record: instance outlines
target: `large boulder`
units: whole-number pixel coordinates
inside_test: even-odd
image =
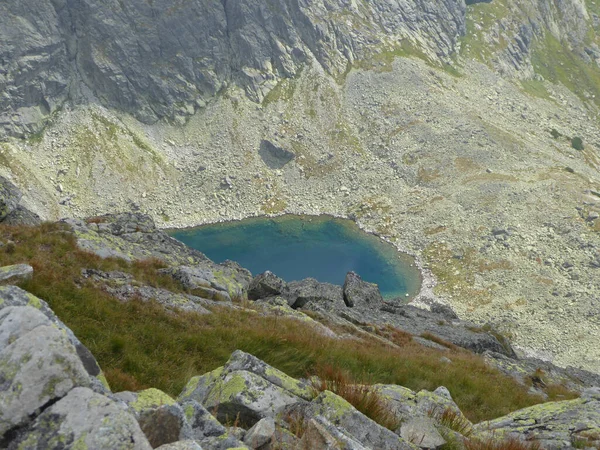
[[[122,392],[115,394],[116,398],[123,401],[129,406],[130,410],[136,418],[142,430],[153,448],[166,444],[172,443],[186,437],[184,430],[186,427],[186,419],[182,408],[169,396],[163,392],[157,389],[151,388],[136,393],[132,392]]]
[[[206,408],[215,412],[216,417],[221,421],[232,421],[237,419],[243,424],[251,426],[262,418],[275,416],[285,407],[292,404],[298,403],[300,399],[278,386],[248,371],[230,371],[218,380],[210,390],[203,403]]]
[[[0,221],[2,221],[17,208],[21,199],[22,195],[21,191],[11,182],[4,177],[0,176]]]
[[[4,224],[13,226],[18,225],[32,226],[36,226],[42,223],[42,221],[38,214],[35,213],[20,205],[19,205],[7,215],[2,222]]]
[[[55,315],[46,302],[23,290],[15,286],[0,286],[0,310],[10,306],[30,306],[37,309],[49,319],[52,324],[60,330],[68,339],[75,348],[77,353],[87,372],[91,375],[100,379],[102,383],[107,384],[96,360],[87,347],[85,347],[68,327]],[[96,388],[101,389],[100,384]]]
[[[87,388],[79,387],[72,390],[63,398],[42,412],[28,428],[22,431],[16,439],[7,447],[11,450],[50,450],[85,449],[148,450],[152,448],[143,434],[134,417],[112,400]]]
[[[295,154],[292,152],[267,140],[264,140],[260,142],[259,154],[264,163],[271,169],[280,169],[295,158]]]
[[[583,392],[582,397],[573,400],[545,403],[522,409],[496,419],[477,424],[474,428],[476,437],[484,439],[498,439],[511,438],[526,441],[536,440],[542,448],[549,450],[556,450],[568,448],[597,448],[600,444],[600,388],[592,388]]]
[[[227,287],[216,281],[214,274],[210,269],[203,267],[180,266],[172,268],[162,269],[159,272],[167,274],[180,283],[186,289],[193,291],[199,291],[199,295],[204,298],[213,299],[220,301],[232,301],[227,291]]]
[[[348,307],[361,306],[365,306],[369,305],[373,307],[379,307],[383,304],[383,300],[377,284],[367,282],[362,280],[360,276],[354,272],[347,272],[343,289],[343,298],[345,303]]]
[[[290,405],[304,402],[312,397],[311,391],[307,384],[294,379],[250,355],[240,351],[236,351],[224,366],[202,376],[191,378],[178,399],[182,403],[189,400],[196,401],[215,414],[220,421],[238,419],[244,424],[251,426],[263,418],[276,416],[281,410]]]
[[[400,434],[402,438],[409,442],[416,444],[422,449],[428,449],[432,450],[439,449],[446,444],[446,440],[443,438],[438,430],[434,421],[426,417],[415,417],[403,422],[400,429]]]
[[[258,449],[268,444],[273,440],[276,429],[274,419],[270,417],[261,420],[248,430],[244,438],[244,443],[253,449]]]
[[[326,429],[331,433],[341,433],[358,442],[365,447],[392,450],[413,450],[417,448],[409,443],[393,432],[383,427],[361,413],[344,399],[329,391],[323,391],[318,397],[313,400],[305,411],[305,415],[310,418],[324,418],[338,430]]]
[[[308,278],[300,281],[295,281],[288,283],[288,288],[284,295],[287,300],[289,305],[294,308],[303,308],[312,309],[313,305],[319,308],[323,308],[326,310],[334,310],[344,307],[342,289],[342,287],[328,283],[323,283],[312,278]]]
[[[287,287],[285,281],[269,271],[267,271],[254,277],[248,289],[248,299],[253,300],[264,299],[269,297],[278,296],[284,293]]]
[[[64,333],[56,326],[40,311],[31,307],[17,307],[11,306],[0,309],[0,435],[5,437],[5,433],[25,425],[44,407],[62,398],[72,389],[79,386],[91,386],[92,382],[75,348]]]

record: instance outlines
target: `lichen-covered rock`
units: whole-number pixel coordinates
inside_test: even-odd
[[[250,372],[289,392],[290,393],[305,400],[311,400],[314,396],[312,389],[307,382],[297,380],[289,376],[283,372],[269,365],[252,355],[242,351],[238,350],[233,353],[224,367],[224,371],[245,371]]]
[[[181,283],[184,288],[191,290],[199,288],[199,287],[212,288],[223,291],[226,291],[226,287],[217,282],[212,271],[208,269],[200,267],[193,267],[184,265],[177,267],[158,270],[161,273],[167,274],[180,283]]]
[[[185,430],[186,437],[194,440],[207,449],[212,450],[226,450],[232,448],[245,448],[245,446],[232,434],[205,408],[199,403],[193,400],[187,400],[180,404],[184,411],[187,424],[190,430]]]
[[[220,367],[203,375],[192,377],[188,382],[179,396],[177,400],[182,403],[188,400],[193,400],[202,404],[206,399],[212,387],[223,374],[224,372],[224,367]]]
[[[63,398],[40,414],[28,429],[23,430],[20,434],[9,446],[10,450],[63,450],[74,449],[148,450],[152,448],[141,431],[134,417],[109,398],[93,392],[89,388],[74,388]]]
[[[0,349],[0,437],[12,429],[25,425],[46,405],[63,397],[72,389],[78,386],[91,386],[90,378],[77,354],[76,350],[62,331],[55,326],[43,313],[31,307],[7,307],[0,310],[0,334],[3,345]]]
[[[115,397],[124,402],[130,407],[134,415],[138,417],[143,413],[149,410],[153,410],[164,405],[170,406],[175,404],[177,402],[164,392],[154,388],[150,388],[139,392],[135,392],[125,391],[114,394]]]
[[[232,371],[227,373],[213,385],[203,403],[208,410],[214,410],[217,417],[220,421],[225,421],[239,419],[241,423],[251,426],[264,417],[274,417],[286,406],[300,402],[300,399],[284,389],[248,371]]]
[[[269,271],[267,271],[258,275],[252,280],[248,289],[248,298],[251,300],[257,300],[280,295],[285,292],[287,286],[286,285],[285,281]]]
[[[15,265],[0,267],[0,282],[14,282],[23,281],[31,278],[33,274],[33,269],[30,265],[26,264],[17,264]]]
[[[472,426],[471,422],[465,417],[460,409],[453,400],[448,390],[444,387],[439,387],[433,392],[422,390],[417,393],[407,388],[396,385],[375,385],[374,387],[387,402],[391,409],[398,418],[404,421],[414,418],[433,418],[434,420],[449,409],[463,425],[468,429]]]
[[[324,391],[314,400],[311,403],[307,409],[306,414],[311,417],[321,416],[337,427],[339,431],[347,435],[368,448],[373,448],[406,450],[416,448],[394,433],[378,424],[361,413],[349,403],[342,398],[329,391]]]
[[[132,392],[123,392],[115,394],[114,397],[125,402],[129,407],[147,438],[153,448],[166,444],[175,442],[185,437],[185,430],[187,426],[185,415],[183,409],[169,396],[165,393],[155,388],[151,388],[136,393]]]
[[[262,419],[249,429],[246,434],[243,442],[251,448],[253,449],[257,449],[271,442],[275,433],[275,422],[272,417]]]
[[[543,403],[519,410],[499,418],[477,424],[474,428],[477,436],[485,438],[493,437],[499,439],[511,437],[522,440],[537,440],[543,449],[556,450],[575,447],[580,449],[583,444],[589,447],[600,445],[600,394],[589,391],[580,398],[566,401]]]
[[[431,419],[424,417],[415,417],[403,422],[400,429],[400,436],[407,441],[415,444],[422,449],[432,449],[434,450],[442,447],[446,442],[437,429],[435,424]]]
[[[64,332],[67,337],[74,347],[86,370],[89,374],[95,377],[102,377],[100,368],[95,358],[87,348],[79,340],[69,328],[55,315],[46,302],[23,290],[15,286],[0,286],[0,310],[10,306],[30,306],[37,309],[41,312],[59,329]]]
[[[361,279],[359,275],[352,271],[347,273],[343,287],[343,297],[345,304],[349,307],[370,305],[373,307],[379,307],[383,304],[383,300],[377,284],[367,282]]]

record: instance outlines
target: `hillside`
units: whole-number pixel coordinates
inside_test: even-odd
[[[109,212],[137,210],[150,214],[161,227],[177,227],[264,214],[331,214],[354,218],[363,228],[378,233],[418,257],[428,281],[418,301],[426,305],[434,299],[451,304],[461,318],[484,324],[490,322],[508,336],[519,353],[598,372],[600,368],[598,305],[600,258],[598,110],[598,7],[593,1],[493,1],[489,3],[379,1],[136,1],[57,0],[40,5],[32,0],[9,0],[0,5],[0,113],[2,172],[24,191],[23,205],[47,219],[90,216]]]
[[[363,449],[513,450],[597,448],[600,444],[599,376],[574,369],[562,369],[539,360],[516,358],[509,344],[494,330],[478,328],[457,318],[451,310],[440,305],[428,312],[417,308],[383,303],[376,287],[350,272],[342,297],[331,294],[332,286],[304,279],[300,293],[269,272],[253,277],[236,263],[218,265],[158,230],[147,215],[119,214],[31,226],[0,225],[0,375],[0,447],[11,449],[82,449],[306,450]]]

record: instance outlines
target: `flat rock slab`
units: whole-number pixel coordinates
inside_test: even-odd
[[[583,392],[581,398],[565,401],[545,403],[522,409],[491,421],[479,423],[474,428],[478,436],[503,438],[510,437],[528,440],[537,440],[545,450],[557,450],[565,448],[569,442],[573,446],[578,443],[587,442],[593,447],[600,444],[600,389],[593,388]]]
[[[31,278],[33,274],[33,269],[30,265],[26,264],[17,264],[8,266],[0,267],[0,283],[5,282],[15,282],[24,281]]]
[[[400,434],[402,438],[418,446],[423,449],[437,449],[447,443],[438,431],[433,421],[425,417],[418,417],[408,420],[402,424]]]

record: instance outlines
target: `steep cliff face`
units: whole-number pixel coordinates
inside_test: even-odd
[[[416,43],[432,56],[446,57],[454,52],[459,36],[465,33],[465,5],[463,0],[430,1],[336,0],[305,1],[301,0],[210,0],[176,1],[168,0],[144,1],[55,0],[41,5],[35,0],[11,0],[0,5],[0,67],[2,95],[0,102],[0,122],[4,135],[17,135],[37,130],[44,117],[59,109],[67,98],[78,101],[88,98],[91,92],[104,105],[131,113],[144,122],[151,123],[161,118],[175,120],[191,115],[231,82],[242,86],[252,100],[259,101],[282,78],[294,77],[304,64],[317,61],[328,74],[337,76],[345,72],[348,65],[375,52],[397,47],[406,39]]]

